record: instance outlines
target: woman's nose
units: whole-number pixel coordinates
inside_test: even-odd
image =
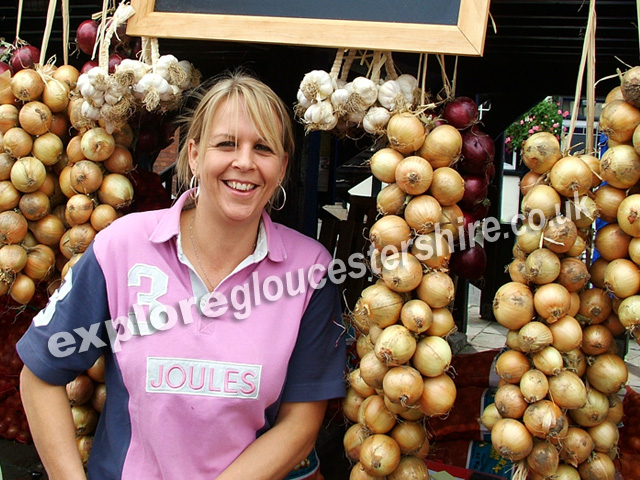
[[[238,147],[235,153],[234,159],[232,165],[236,168],[243,170],[248,170],[254,167],[253,149],[245,147]]]

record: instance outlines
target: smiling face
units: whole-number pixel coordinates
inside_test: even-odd
[[[286,155],[279,155],[273,146],[261,136],[249,116],[242,98],[233,96],[219,105],[210,123],[211,127],[204,139],[206,145],[199,145],[193,140],[189,141],[189,163],[191,170],[199,177],[200,191],[197,205],[204,207],[208,217],[220,224],[239,223],[257,226],[264,208],[284,176],[288,159]]]

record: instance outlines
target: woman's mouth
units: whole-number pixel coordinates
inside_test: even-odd
[[[229,187],[235,190],[244,191],[249,191],[254,189],[258,186],[256,184],[236,181],[225,181],[224,183]]]

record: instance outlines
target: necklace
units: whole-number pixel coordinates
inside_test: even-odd
[[[202,272],[207,283],[207,286],[210,292],[213,290],[213,283],[208,277],[205,269],[202,264],[194,238],[193,231],[193,225],[195,217],[195,211],[190,221],[189,227],[190,237],[192,245],[199,267]]]

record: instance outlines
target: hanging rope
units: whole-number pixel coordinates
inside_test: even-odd
[[[62,39],[63,55],[63,59],[64,65],[68,65],[68,48],[70,26],[69,15],[69,0],[62,0],[61,4],[62,16],[62,20],[63,34]]]
[[[18,5],[17,17],[16,32],[16,45],[17,45],[20,38],[20,34],[21,22],[23,7],[23,0],[19,0]]]
[[[50,0],[49,3],[46,21],[45,28],[43,35],[41,47],[40,52],[40,57],[39,61],[40,65],[44,65],[46,61],[46,54],[52,28],[53,21],[55,17],[55,13],[57,5],[57,0]]]

